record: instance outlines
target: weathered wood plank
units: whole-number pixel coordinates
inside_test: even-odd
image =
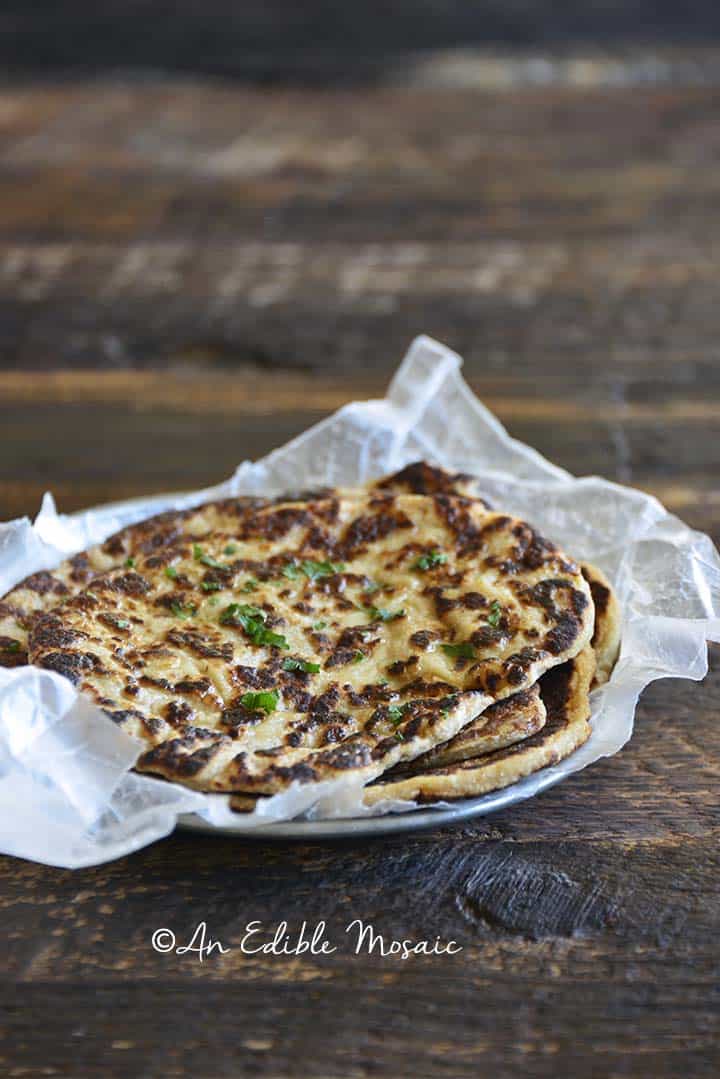
[[[600,2],[563,11],[548,0],[515,0],[511,8],[501,0],[489,0],[480,7],[441,0],[419,10],[413,0],[397,0],[389,9],[373,4],[347,10],[340,19],[320,0],[304,4],[301,12],[291,3],[234,5],[226,0],[184,0],[173,5],[173,20],[166,20],[163,5],[144,0],[141,19],[122,5],[78,2],[61,15],[52,7],[29,7],[18,0],[7,0],[5,34],[0,44],[3,69],[37,78],[78,72],[91,75],[102,71],[173,72],[221,76],[264,85],[301,84],[332,86],[360,83],[448,80],[505,89],[518,83],[535,86],[556,81],[585,88],[589,85],[637,85],[717,78],[717,10],[710,0],[698,0],[683,9],[637,0],[627,6]]]
[[[608,382],[633,383],[638,397],[658,386],[716,385],[715,345],[719,330],[714,274],[720,170],[703,148],[712,135],[719,91],[716,87],[617,92],[550,89],[491,95],[469,90],[375,89],[361,93],[271,92],[181,82],[139,86],[107,84],[2,90],[0,99],[0,354],[5,364],[37,368],[58,366],[233,366],[251,361],[268,367],[388,371],[414,333],[427,330],[465,354],[470,373],[542,372],[601,389]]]
[[[242,459],[259,457],[287,441],[347,401],[384,393],[386,379],[288,374],[282,377],[248,370],[230,374],[135,372],[20,374],[0,374],[0,420],[3,430],[3,455],[0,461],[0,517],[35,514],[44,490],[52,489],[64,511],[136,495],[205,486],[230,475]],[[471,379],[478,394],[506,425],[511,434],[533,445],[556,463],[578,474],[599,474],[652,492],[693,525],[717,534],[720,460],[720,408],[712,397],[628,400],[611,390],[591,401],[585,387],[576,396],[531,396],[525,378]],[[539,377],[535,389],[546,385]]]

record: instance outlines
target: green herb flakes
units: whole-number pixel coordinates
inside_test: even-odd
[[[174,602],[170,609],[175,616],[182,619],[188,619],[194,616],[197,612],[197,607],[193,604],[184,605],[178,602]]]
[[[251,577],[246,580],[240,590],[244,593],[248,593],[257,590],[258,585],[258,581],[254,578]]]
[[[240,702],[242,706],[251,711],[263,711],[267,714],[270,714],[276,710],[279,700],[279,692],[274,691],[267,691],[247,692],[240,697]]]
[[[301,571],[311,580],[328,576],[343,572],[345,568],[345,563],[333,563],[328,561],[320,562],[309,560],[301,562]]]
[[[204,592],[211,592],[220,591],[223,587],[221,583],[212,581],[201,581],[201,587]]]
[[[354,664],[358,664],[362,662],[366,657],[362,651],[358,650],[355,654],[351,662]]]
[[[447,555],[438,550],[433,550],[421,556],[412,564],[411,568],[422,571],[426,571],[438,565],[441,565],[447,562]]]
[[[135,566],[135,560],[134,558],[130,556],[125,561],[124,565],[128,568],[134,568]]]
[[[320,671],[320,664],[305,660],[288,657],[283,660],[282,666],[283,670],[290,672],[299,671],[310,674],[314,674]]]
[[[405,613],[404,609],[393,611],[372,606],[367,606],[364,608],[370,616],[373,621],[389,622],[404,617]]]
[[[446,655],[454,658],[469,659],[476,659],[476,654],[473,646],[469,641],[457,644],[444,644],[441,646]]]
[[[282,571],[282,575],[290,579],[297,579],[301,574],[305,575],[308,579],[313,580],[333,575],[342,572],[345,568],[345,563],[334,563],[327,561],[322,562],[311,560],[305,560],[299,563],[293,561],[284,567]]]
[[[491,605],[487,619],[488,624],[493,627],[497,627],[500,621],[502,613],[501,605],[496,599]]]
[[[264,622],[267,617],[266,612],[254,606],[244,604],[230,603],[222,612],[220,618],[220,622],[224,624],[229,624],[240,620],[241,616],[260,620]]]
[[[227,569],[227,567],[215,559],[205,553],[202,547],[198,544],[193,544],[193,556],[195,560],[210,568],[222,570]]]
[[[227,556],[231,556],[237,552],[237,545],[233,544],[229,544],[223,549],[223,554]]]
[[[320,631],[326,628],[328,624],[325,620],[320,620],[312,623],[312,629],[316,631]]]
[[[224,608],[220,615],[220,620],[222,624],[242,627],[253,644],[288,649],[289,645],[285,637],[266,628],[265,623],[267,616],[266,612],[256,607],[249,605],[233,603]]]
[[[172,580],[176,579],[178,575],[177,570],[174,566],[169,565],[164,568],[164,573],[166,577]]]

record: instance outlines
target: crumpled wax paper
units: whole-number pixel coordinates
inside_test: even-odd
[[[720,557],[708,537],[685,526],[649,495],[594,477],[577,479],[510,437],[461,378],[459,357],[435,341],[422,336],[415,341],[391,383],[386,399],[352,403],[257,463],[243,462],[227,482],[189,494],[162,495],[94,509],[70,516],[58,514],[48,494],[34,523],[25,518],[0,525],[0,596],[30,572],[51,568],[64,558],[153,513],[231,495],[276,495],[290,488],[358,484],[423,458],[451,470],[467,471],[479,477],[482,491],[495,506],[527,519],[579,559],[593,562],[610,577],[625,613],[621,655],[610,682],[592,693],[592,738],[569,758],[521,781],[508,790],[475,799],[478,809],[489,809],[527,797],[601,757],[616,753],[632,735],[635,704],[643,687],[656,678],[672,676],[701,680],[707,671],[707,640],[720,640]],[[202,794],[130,770],[142,748],[67,681],[52,672],[26,667],[0,670],[0,850],[67,869],[93,865],[125,855],[171,832],[179,815],[194,814],[209,824],[244,831],[304,814],[311,819],[365,816],[359,784],[340,779],[292,789],[262,801],[254,814],[240,816],[229,811],[227,796]],[[371,812],[411,811],[411,804],[386,802]]]

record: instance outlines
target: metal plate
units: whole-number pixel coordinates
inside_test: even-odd
[[[178,817],[178,827],[185,830],[211,834],[221,834],[265,841],[302,840],[306,841],[368,837],[395,834],[450,825],[486,815],[525,800],[553,786],[566,776],[554,767],[550,767],[504,789],[475,799],[464,799],[444,808],[416,810],[373,817],[328,820],[279,822],[260,826],[243,825],[241,814],[237,826],[215,826],[193,814]]]

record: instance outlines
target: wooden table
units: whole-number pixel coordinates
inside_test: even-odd
[[[474,78],[442,56],[407,71],[396,85],[340,89],[247,89],[198,79],[7,85],[0,92],[0,328],[1,516],[33,513],[49,487],[65,511],[134,494],[214,483],[245,457],[260,456],[350,399],[380,394],[411,337],[428,331],[464,354],[469,382],[512,432],[575,473],[597,473],[650,490],[693,525],[719,536],[720,374],[718,84],[609,88],[601,69],[580,78],[566,72],[541,89]],[[72,873],[3,858],[0,891],[5,941],[0,1071],[7,1076],[147,1077],[294,1076],[690,1077],[718,1075],[720,662],[703,684],[657,683],[642,697],[634,740],[623,752],[524,805],[471,824],[386,840],[300,845],[242,842],[180,833],[121,862]],[[337,953],[323,956],[243,955],[239,944],[253,918],[268,926],[325,923]],[[359,917],[386,937],[455,939],[459,954],[397,960],[353,953],[343,928]],[[152,933],[168,926],[184,944],[200,921],[230,951],[205,958],[154,952]]]

